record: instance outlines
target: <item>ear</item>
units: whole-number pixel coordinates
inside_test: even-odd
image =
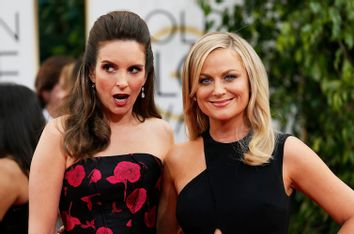
[[[89,77],[92,83],[96,83],[96,75],[94,70],[90,73]]]

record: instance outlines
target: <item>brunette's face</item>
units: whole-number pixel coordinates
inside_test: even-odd
[[[202,67],[198,83],[198,88],[196,92],[196,97],[198,105],[202,112],[208,116],[211,124],[214,121],[241,121],[243,124],[245,111],[249,101],[249,83],[247,73],[241,60],[238,54],[231,49],[218,48],[211,52],[207,57]]]
[[[98,52],[97,61],[94,73],[91,79],[95,84],[97,94],[104,107],[105,114],[108,118],[113,119],[121,118],[132,113],[133,106],[146,80],[145,61],[145,50],[144,46],[133,40],[116,40],[103,43],[102,44]]]

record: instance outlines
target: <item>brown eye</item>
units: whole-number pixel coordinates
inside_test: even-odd
[[[114,71],[114,67],[110,64],[104,64],[102,67],[104,71],[108,72],[109,73],[115,72]]]
[[[141,68],[136,66],[133,66],[129,68],[129,72],[133,74],[139,73],[142,69]]]

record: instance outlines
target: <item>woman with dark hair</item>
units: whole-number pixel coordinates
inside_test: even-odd
[[[37,144],[40,134],[45,124],[45,120],[36,94],[28,88],[24,86],[11,83],[0,83],[0,183],[0,233],[4,234],[13,233],[23,234],[28,232],[28,176],[33,153]]]
[[[161,119],[154,102],[154,77],[153,56],[149,31],[145,22],[136,14],[126,11],[114,11],[98,18],[91,29],[78,78],[70,97],[67,114],[48,123],[44,130],[34,155],[30,176],[30,187],[29,191],[30,203],[29,234],[54,233],[57,210],[59,208],[66,233],[156,233],[156,222],[160,177],[164,158],[173,143],[173,136],[171,127]]]

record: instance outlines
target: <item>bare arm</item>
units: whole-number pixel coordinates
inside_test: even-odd
[[[173,166],[173,160],[171,160],[171,155],[174,154],[173,148],[166,157],[163,172],[162,183],[162,189],[160,197],[158,213],[157,228],[157,234],[178,234],[179,227],[176,218],[176,208],[177,192],[174,183],[173,177],[171,173],[171,169]]]
[[[50,122],[45,128],[35,151],[31,166],[29,182],[29,199],[30,203],[29,208],[29,234],[51,234],[55,232],[55,226],[57,219],[59,202],[66,162],[62,147],[62,136],[58,129],[59,120],[57,119]]]
[[[285,143],[284,156],[284,168],[286,172],[285,175],[289,177],[289,181],[291,181],[291,186],[301,191],[322,207],[334,220],[343,225],[339,232],[343,234],[348,233],[354,233],[354,191],[331,172],[331,171],[319,157],[308,147],[301,141],[294,137],[289,137]]]

